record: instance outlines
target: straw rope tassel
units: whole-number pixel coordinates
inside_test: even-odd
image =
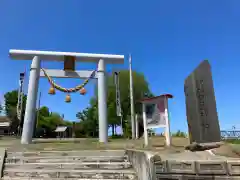
[[[88,78],[81,84],[73,88],[68,88],[70,89],[64,88],[54,82],[50,76],[48,76],[48,75],[44,69],[41,70],[45,73],[44,74],[47,78],[52,87],[62,92],[69,93],[71,93],[76,92],[80,90],[89,82],[90,78],[92,78],[94,75],[96,71],[93,71],[89,78]]]
[[[51,88],[49,90],[49,94],[50,94],[54,95],[55,93],[55,89],[59,90],[59,91],[67,93],[65,100],[65,102],[69,103],[70,102],[71,102],[70,92],[71,93],[75,92],[80,91],[81,96],[82,95],[86,94],[86,91],[84,87],[95,74],[96,70],[95,70],[91,73],[90,77],[86,79],[83,83],[73,88],[64,88],[54,82],[52,78],[48,75],[44,69],[42,67],[42,70],[44,74],[47,78],[51,86]]]

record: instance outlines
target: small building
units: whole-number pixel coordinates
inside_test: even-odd
[[[57,135],[57,138],[67,138],[72,137],[72,128],[67,126],[57,126],[55,130],[56,134],[57,133],[56,137]]]
[[[1,136],[5,135],[9,135],[10,131],[11,121],[7,116],[0,116],[0,134]]]

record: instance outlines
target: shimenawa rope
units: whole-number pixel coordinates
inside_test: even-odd
[[[44,74],[47,78],[52,87],[53,87],[58,90],[62,92],[69,93],[71,93],[76,92],[82,89],[89,81],[95,74],[96,70],[95,70],[91,73],[90,77],[85,80],[82,84],[75,86],[77,87],[71,88],[64,88],[54,82],[52,78],[48,75],[45,69],[41,68]]]

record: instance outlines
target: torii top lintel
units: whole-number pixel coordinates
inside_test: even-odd
[[[98,62],[100,58],[101,59],[104,59],[105,62],[109,64],[123,64],[124,62],[124,55],[104,54],[83,53],[71,52],[65,52],[45,51],[25,50],[21,50],[11,49],[10,51],[9,49],[9,54],[12,59],[21,60],[32,60],[35,56],[39,56],[41,60],[52,61],[64,61],[65,57],[74,57],[77,62]]]

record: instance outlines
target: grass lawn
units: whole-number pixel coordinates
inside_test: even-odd
[[[87,138],[65,139],[61,140],[53,139],[35,139],[33,144],[25,145],[21,145],[20,139],[12,138],[8,137],[4,137],[0,139],[0,147],[6,148],[10,151],[41,151],[45,150],[64,151],[90,150],[107,150],[111,149],[115,150],[126,149],[143,149],[147,150],[156,151],[160,153],[176,153],[184,151],[184,147],[189,144],[188,138],[180,138],[172,137],[172,147],[168,148],[165,147],[165,139],[162,137],[149,137],[149,147],[144,147],[144,140],[142,139],[135,140],[123,139],[113,139],[109,138],[109,142],[106,144],[100,144],[96,138]],[[214,150],[215,154],[224,156],[235,157],[240,157],[240,141],[227,141],[224,145],[219,148]]]
[[[230,140],[226,140],[227,143],[236,144],[240,144],[240,139],[234,139]]]
[[[20,139],[13,138],[7,137],[3,137],[0,141],[0,147],[2,147],[6,148],[11,151],[30,150],[36,151],[47,150],[73,150],[108,149],[133,149],[131,148],[140,149],[145,149],[149,150],[160,151],[166,149],[164,146],[165,146],[164,141],[165,141],[163,137],[155,137],[149,138],[149,147],[145,148],[144,147],[144,140],[142,139],[135,140],[125,139],[113,139],[109,138],[109,142],[106,144],[102,144],[98,142],[98,139],[94,138],[87,138],[65,139],[61,140],[53,139],[35,139],[33,144],[25,145],[21,145],[20,140]],[[174,147],[171,148],[176,150],[176,152],[184,150],[184,148],[188,143],[188,139],[184,138],[173,138],[172,142],[173,146]]]

